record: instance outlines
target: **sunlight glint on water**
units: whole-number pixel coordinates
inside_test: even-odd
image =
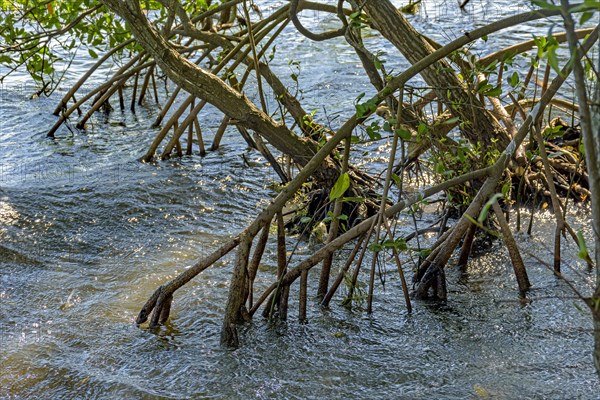
[[[443,306],[417,303],[413,315],[406,314],[394,264],[387,265],[385,290],[379,285],[371,318],[358,308],[351,313],[339,305],[339,296],[327,312],[310,303],[308,325],[297,324],[296,303],[292,302],[289,323],[271,325],[259,318],[242,330],[242,347],[232,352],[219,347],[219,332],[234,256],[229,255],[177,292],[170,322],[156,334],[136,328],[133,320],[152,291],[244,227],[272,194],[268,185],[277,178],[257,153],[247,151],[233,130],[226,134],[222,149],[203,158],[196,156],[148,164],[138,162],[157,131],[149,128],[156,111],[152,105],[138,108],[137,114],[113,112],[107,120],[95,119],[86,133],[61,130],[54,141],[44,135],[55,120],[51,113],[61,92],[49,99],[28,100],[33,88],[18,74],[1,88],[0,109],[0,398],[424,398],[474,398],[483,390],[495,398],[595,398],[600,391],[591,360],[592,338],[590,317],[578,309],[570,291],[542,266],[526,257],[536,300],[527,305],[519,304],[508,256],[497,243],[489,253],[471,262],[467,275],[449,268],[449,303]],[[353,100],[362,92],[372,92],[356,58],[341,41],[331,41],[325,51],[286,28],[273,68],[290,85],[288,60],[301,60],[300,80],[307,109],[318,109],[317,118],[326,116],[338,127],[353,110]],[[412,22],[442,44],[494,19],[527,9],[527,2],[471,1],[469,13],[461,15],[454,1],[426,1]],[[526,251],[551,256],[546,238],[553,229],[551,215],[537,216],[533,238],[517,237]],[[496,41],[478,42],[472,51],[483,54],[531,37],[531,31],[514,29]],[[367,39],[371,48],[385,51],[388,70],[406,68],[403,59],[387,44]],[[260,270],[258,287],[270,285],[277,258],[271,251]],[[303,20],[312,30],[336,26],[336,19],[307,13]],[[218,125],[221,116],[211,107],[202,116],[209,139]],[[588,214],[577,210],[571,218],[574,229],[590,230]],[[577,279],[592,283],[592,277],[575,257],[567,261],[578,271]],[[384,166],[385,158],[375,153],[364,165],[379,171]],[[72,80],[89,66],[89,60],[77,60]],[[574,248],[567,245],[562,254],[577,254]],[[547,27],[535,24],[537,33],[545,34]],[[307,244],[301,244],[300,253],[308,254]],[[254,162],[247,168],[241,155]],[[312,283],[319,272],[311,271]]]

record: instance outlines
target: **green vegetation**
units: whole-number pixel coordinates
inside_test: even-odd
[[[556,218],[553,271],[561,278],[561,239],[567,234],[579,245],[580,255],[592,267],[600,262],[600,185],[598,129],[598,69],[590,55],[598,36],[598,27],[586,28],[598,12],[600,2],[586,0],[581,3],[532,1],[537,9],[490,23],[441,46],[418,32],[389,0],[339,2],[337,6],[293,0],[265,13],[252,1],[107,0],[45,1],[15,0],[0,3],[0,63],[5,77],[24,68],[39,85],[38,96],[53,93],[73,60],[83,51],[97,61],[62,98],[54,111],[57,121],[47,136],[57,135],[65,124],[81,130],[96,112],[110,113],[116,101],[124,112],[126,96],[132,99],[128,108],[134,113],[137,105],[158,99],[159,71],[178,88],[166,99],[154,124],[158,131],[142,162],[216,150],[227,127],[234,126],[248,145],[263,155],[277,172],[283,188],[247,228],[176,277],[158,288],[141,309],[137,322],[155,327],[168,320],[174,292],[229,252],[238,249],[222,330],[222,343],[233,346],[238,344],[237,325],[250,319],[262,305],[268,318],[287,319],[291,285],[299,281],[298,319],[306,320],[308,270],[322,264],[317,296],[326,306],[343,282],[347,288],[346,306],[358,299],[371,313],[378,266],[384,255],[396,264],[409,312],[412,299],[447,299],[447,284],[444,269],[459,246],[459,264],[467,261],[477,230],[500,236],[508,248],[517,278],[519,295],[526,295],[530,281],[504,215],[515,209],[520,230],[519,206],[539,207],[550,203]],[[291,21],[299,36],[318,42],[340,38],[355,52],[376,95],[355,94],[354,115],[334,129],[325,117],[302,107],[301,62],[289,61],[291,88],[269,67],[280,56],[276,49],[285,40],[279,35]],[[425,233],[417,230],[409,237],[397,235],[397,214],[443,192],[443,217],[431,228],[440,233],[438,240],[428,247],[409,245],[409,241]],[[481,58],[469,51],[475,40],[492,40],[496,31],[551,17],[564,26],[564,33],[551,32]],[[595,236],[595,263],[582,235],[573,231],[564,218],[569,201],[591,201]],[[371,142],[391,141],[387,166],[379,177],[352,164],[351,151],[363,151]],[[288,225],[304,233],[327,226],[323,245],[301,261],[288,254]],[[278,268],[270,286],[256,298],[253,283],[274,225]],[[365,32],[379,35],[402,54],[412,66],[401,72],[388,71],[383,54],[369,50]],[[338,17],[338,28],[316,34],[305,27],[297,15],[304,10],[315,10]],[[206,147],[198,114],[209,103],[224,114],[210,148]],[[119,64],[111,79],[84,93],[83,84],[107,63]],[[600,273],[594,296],[580,294],[600,327]],[[334,280],[333,256],[346,245],[353,250]],[[576,99],[558,96],[566,79],[575,81]],[[246,97],[250,77],[256,82],[256,103]],[[359,271],[370,261],[369,282],[359,283]],[[428,86],[423,90],[411,86],[411,79],[419,74]],[[410,294],[404,272],[413,271],[414,291]],[[284,207],[298,209],[289,222],[284,221]],[[265,94],[268,85],[277,105],[270,108]],[[600,329],[596,329],[596,361],[600,360]],[[420,2],[411,2],[404,10],[410,13]],[[559,55],[568,47],[570,56],[566,62]],[[417,259],[413,266],[405,260]]]

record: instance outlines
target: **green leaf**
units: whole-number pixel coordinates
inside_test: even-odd
[[[436,173],[440,174],[444,173],[445,170],[446,172],[446,168],[443,162],[440,162],[436,163],[434,168]]]
[[[502,94],[502,90],[500,86],[497,86],[497,87],[487,90],[483,93],[486,96],[492,97],[496,97]]]
[[[422,250],[416,249],[412,249],[418,253],[416,254],[423,258],[425,258],[431,254],[432,250],[430,249],[420,249]]]
[[[91,57],[95,59],[98,58],[98,54],[93,50],[91,49],[92,48],[88,49],[89,54]]]
[[[495,97],[500,95],[502,92],[500,86],[498,86],[494,88],[487,80],[483,80],[477,85],[476,90],[479,93],[485,96]]]
[[[361,119],[365,114],[367,110],[365,106],[359,102],[365,95],[364,91],[363,93],[359,94],[355,100],[354,105],[355,103],[356,114],[358,119]]]
[[[553,69],[558,73],[560,74],[561,72],[558,61],[558,58],[556,54],[556,48],[552,48],[548,50],[547,55],[548,62]]]
[[[593,17],[594,13],[590,11],[588,11],[583,13],[582,14],[579,21],[580,25],[582,25],[586,22]]]
[[[506,196],[511,188],[512,184],[510,180],[507,180],[504,184],[501,191],[503,196],[506,197]]]
[[[482,224],[487,218],[487,216],[489,212],[489,210],[495,202],[504,196],[500,193],[497,193],[492,196],[484,206],[477,220],[479,224]]]
[[[589,255],[586,243],[581,230],[580,229],[577,233],[577,241],[579,249],[578,256],[579,258],[583,259],[587,259]]]
[[[366,109],[362,104],[356,104],[355,106],[356,110],[356,114],[358,119],[362,118],[365,114],[367,110]]]
[[[520,80],[518,73],[515,71],[508,79],[508,84],[509,82],[510,86],[514,88],[519,84]]]
[[[476,92],[483,94],[484,94],[485,91],[490,89],[494,87],[490,84],[489,83],[487,79],[485,79],[478,83],[478,84],[476,87]]]
[[[377,243],[373,243],[369,245],[368,248],[370,251],[375,253],[380,252],[383,250],[383,246],[381,244]]]
[[[374,65],[376,69],[381,70],[382,66],[382,64],[381,60],[377,57],[375,57],[374,61]]]
[[[392,173],[391,178],[394,182],[396,185],[396,186],[400,187],[401,183],[401,178],[396,174]]]
[[[401,140],[407,141],[411,139],[412,137],[412,135],[410,131],[403,127],[401,127],[395,131],[398,136]]]
[[[377,122],[373,122],[366,130],[367,134],[371,140],[377,140],[381,139],[381,135],[380,135],[379,131],[381,128]]]
[[[458,117],[452,117],[440,123],[440,125],[452,125],[460,121],[460,118]]]
[[[348,173],[343,173],[338,179],[331,190],[329,197],[330,197],[331,202],[341,197],[346,191],[350,185],[350,178]]]
[[[383,248],[388,249],[394,249],[397,251],[403,251],[408,249],[408,247],[404,239],[400,238],[395,240],[389,239],[385,240],[382,245]]]
[[[586,154],[584,142],[582,141],[580,141],[579,147],[579,151],[581,155],[582,158],[585,157],[585,152]]]
[[[543,9],[552,10],[560,10],[560,6],[555,5],[543,0],[532,0],[532,3]]]
[[[307,216],[305,216],[300,219],[300,223],[305,224],[310,223],[312,220],[312,218]]]

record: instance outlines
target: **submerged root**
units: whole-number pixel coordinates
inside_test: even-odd
[[[511,111],[504,110],[497,95],[476,93],[460,81],[443,58],[471,41],[469,35],[435,52],[423,44],[423,54],[415,55],[414,66],[397,76],[369,75],[379,94],[365,103],[356,103],[357,113],[335,132],[309,115],[264,61],[268,49],[298,8],[309,7],[311,2],[293,2],[277,11],[269,17],[253,22],[246,11],[243,27],[226,15],[237,10],[232,2],[224,8],[220,25],[214,25],[208,13],[188,26],[173,26],[168,32],[181,38],[172,56],[175,61],[182,53],[187,61],[201,49],[196,65],[208,58],[206,69],[193,68],[192,62],[180,63],[181,70],[168,69],[170,63],[160,63],[179,85],[167,101],[155,123],[163,125],[142,160],[149,161],[159,152],[162,159],[191,153],[195,137],[200,154],[206,153],[199,112],[209,103],[220,109],[223,115],[209,150],[217,150],[228,128],[234,126],[249,146],[258,149],[269,161],[284,184],[282,190],[249,226],[201,261],[157,289],[142,308],[135,322],[155,327],[168,321],[175,292],[236,247],[237,251],[220,339],[225,346],[239,345],[237,326],[252,317],[263,306],[265,317],[287,319],[294,304],[290,288],[299,279],[298,317],[304,322],[307,318],[309,270],[323,263],[317,296],[326,307],[348,274],[350,302],[358,286],[358,278],[367,250],[371,252],[367,310],[371,312],[377,268],[383,254],[392,254],[399,273],[409,313],[411,306],[399,252],[407,250],[408,236],[397,234],[393,220],[401,211],[445,190],[449,203],[467,205],[456,224],[445,231],[448,206],[436,229],[442,235],[427,257],[421,261],[414,275],[414,298],[447,299],[445,267],[462,241],[460,264],[466,264],[477,228],[482,227],[478,218],[487,201],[507,183],[511,198],[519,204],[541,201],[541,195],[561,214],[566,206],[557,197],[584,200],[589,197],[589,182],[579,149],[580,137],[578,130],[556,119],[543,130],[537,125],[567,74],[561,74],[549,85],[545,81],[543,95],[529,116],[520,108],[525,99],[518,95]],[[88,100],[92,107],[79,121],[79,129],[100,109],[110,113],[109,100],[118,95],[121,109],[125,108],[124,86],[133,79],[131,111],[145,99],[152,83],[156,96],[156,65],[149,54],[141,52],[114,75],[111,80],[95,89],[89,97],[75,101],[76,88],[57,108],[61,115],[51,134]],[[382,129],[393,134],[393,143],[383,185],[374,189],[376,180],[347,164],[354,127],[362,123],[385,101],[391,110]],[[406,192],[407,165],[428,149],[454,159],[436,170],[445,181],[411,194]],[[329,224],[327,238],[316,251],[293,265],[286,236],[289,232],[308,233],[318,224]],[[269,239],[271,223],[277,221],[277,263],[277,273],[270,277],[271,286],[257,294],[254,285]],[[438,95],[422,101],[403,103],[405,85],[416,73],[422,73]],[[493,205],[517,273],[523,274],[518,287],[523,291],[530,285],[499,205]],[[329,285],[333,253],[360,237],[332,286]],[[389,12],[369,4],[365,8],[373,21],[395,18],[398,26],[406,25],[396,9],[384,2]],[[446,137],[456,125],[469,147],[478,151],[468,166],[459,156],[463,142]],[[283,210],[300,190],[304,190],[304,203],[283,229]],[[255,106],[244,96],[246,80],[251,76],[257,82],[261,107]],[[269,114],[262,87],[263,81],[270,86],[282,115]],[[351,186],[338,198],[331,197],[331,190],[339,176],[351,175]],[[350,43],[360,52],[367,72],[378,73],[357,35]],[[389,40],[401,49],[404,43],[389,24],[379,24]],[[393,205],[388,192],[393,182],[399,189],[399,200]],[[290,160],[288,165],[279,165],[271,149],[279,151]],[[544,142],[524,141],[531,131],[541,133]],[[427,114],[422,108],[437,98],[437,111]],[[155,49],[160,43],[148,34],[146,48]],[[523,122],[518,132],[513,118],[520,111]],[[428,136],[406,153],[405,142],[416,141]],[[409,110],[415,111],[418,121],[403,117]],[[345,22],[341,1],[339,8],[332,10]],[[123,8],[125,19],[132,19],[134,10]],[[180,71],[192,73],[195,79],[182,79]],[[395,152],[401,148],[398,167],[394,169]],[[556,236],[569,227],[559,221]],[[489,154],[481,153],[480,143],[484,143]],[[197,30],[199,20],[209,31]],[[192,37],[200,47],[189,47]],[[475,105],[460,110],[459,103]],[[345,139],[344,156],[338,148]],[[297,175],[292,174],[293,165],[300,167]],[[219,32],[227,25],[228,36]],[[485,35],[500,28],[495,25]]]

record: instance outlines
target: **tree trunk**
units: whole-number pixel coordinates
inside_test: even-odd
[[[595,344],[593,356],[596,370],[600,378],[600,312],[596,311],[593,315],[594,325],[594,332]]]
[[[170,79],[189,93],[212,104],[239,124],[260,134],[272,145],[283,153],[291,156],[294,161],[302,166],[306,165],[316,152],[317,147],[315,142],[305,138],[300,138],[292,132],[283,124],[278,123],[259,109],[242,94],[237,92],[216,76],[204,70],[191,62],[177,52],[164,37],[152,27],[140,8],[139,2],[132,0],[123,1],[113,0],[101,0],[105,5],[128,22],[133,33],[140,44],[153,56],[157,63]],[[338,174],[338,167],[332,162],[325,162],[322,168],[317,171],[314,178],[321,182],[335,182]]]
[[[237,256],[236,264],[234,268],[223,324],[221,332],[221,343],[227,345],[237,345],[238,341],[236,325],[242,322],[243,309],[248,293],[248,263],[250,248],[252,241],[252,237],[245,233],[241,238]]]
[[[595,346],[594,357],[596,369],[600,378],[600,277],[600,167],[598,164],[592,165],[588,164],[588,174],[593,169],[595,170],[590,187],[592,195],[593,212],[592,215],[594,223],[593,228],[595,236],[595,258],[597,278],[596,281],[596,289],[594,295],[594,303],[595,309],[593,314],[594,318],[595,332]],[[591,108],[592,136],[595,140],[589,146],[586,146],[586,154],[591,153],[592,149],[595,154],[595,160],[598,161],[600,154],[600,82],[597,78]],[[598,47],[597,65],[596,71],[600,71],[600,40]]]
[[[595,341],[594,360],[597,372],[600,378],[600,165],[597,164],[600,160],[600,82],[596,80],[595,88],[590,107],[591,115],[591,135],[586,136],[585,146],[587,159],[586,163],[590,180],[590,190],[592,194],[592,212],[593,228],[595,244],[596,286],[592,304],[592,311],[594,322],[594,333]],[[597,64],[596,71],[600,71],[600,57],[597,57]],[[600,42],[599,40],[598,50],[600,55]]]
[[[432,86],[436,92],[437,96],[451,112],[465,122],[463,131],[469,140],[475,144],[478,140],[486,145],[492,145],[492,140],[497,139],[498,143],[493,146],[505,147],[509,141],[507,134],[497,121],[474,94],[470,93],[447,62],[441,60],[424,69],[421,74],[428,85]],[[365,3],[364,8],[375,28],[399,50],[412,65],[434,52],[435,50],[423,36],[415,30],[405,17],[393,6],[389,0],[369,0]]]
[[[568,11],[569,5],[568,0],[561,0],[564,23],[570,50],[574,60],[573,67],[577,95],[580,105],[579,111],[581,128],[584,140],[586,165],[588,171],[592,208],[592,227],[595,245],[595,257],[597,278],[596,283],[596,289],[588,305],[590,306],[594,323],[594,336],[595,340],[594,359],[597,372],[600,378],[600,84],[597,79],[589,98],[586,89],[585,72],[579,58],[582,50],[579,45],[575,31],[575,24],[571,15]],[[596,74],[600,69],[600,60],[597,56],[597,63]],[[600,41],[598,47],[600,48]]]
[[[502,238],[506,246],[510,256],[518,286],[521,295],[524,295],[525,291],[529,289],[531,286],[526,269],[514,238],[511,232],[503,211],[498,203],[494,201],[493,208],[502,232]]]

